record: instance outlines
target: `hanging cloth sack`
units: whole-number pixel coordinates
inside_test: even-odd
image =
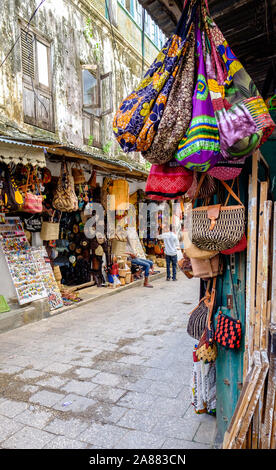
[[[246,157],[236,160],[228,160],[224,159],[224,158],[217,163],[214,167],[209,170],[208,170],[207,174],[217,179],[226,181],[228,180],[232,180],[240,175],[243,169],[246,158]]]
[[[193,19],[199,2],[199,0],[192,0],[185,7],[175,32],[168,40],[161,50],[151,66],[138,86],[121,104],[114,117],[113,124],[113,131],[118,142],[124,152],[139,151],[146,151],[150,146],[157,129],[178,69],[179,62],[187,37],[191,33]]]
[[[64,212],[70,212],[78,210],[78,199],[75,192],[74,187],[74,180],[67,167],[65,159],[61,165],[61,169],[60,176],[58,180],[57,187],[54,195],[52,204],[55,209]]]
[[[154,199],[158,198],[160,200],[176,199],[184,195],[191,185],[193,180],[193,173],[180,165],[176,162],[168,162],[168,163],[161,165],[152,164],[146,184],[145,192],[147,197]]]
[[[274,130],[275,125],[261,96],[251,78],[246,71],[233,52],[217,26],[210,17],[207,0],[205,0],[206,7],[202,7],[204,25],[210,45],[211,52],[211,60],[205,59],[210,64],[207,68],[208,84],[218,124],[220,134],[221,152],[224,158],[229,159],[239,159],[251,155],[253,151],[265,142]],[[227,77],[225,79],[225,69],[227,73]]]
[[[185,133],[192,117],[192,100],[194,85],[195,53],[195,46],[194,27],[192,32],[187,40],[182,53],[180,64],[159,125],[157,132],[149,149],[142,153],[143,157],[151,163],[160,164],[168,162],[172,159],[180,141]]]
[[[189,236],[193,244],[202,249],[216,250],[220,251],[232,248],[240,241],[244,234],[245,230],[245,208],[241,201],[231,188],[223,180],[221,182],[228,192],[228,195],[224,206],[219,204],[194,208],[192,210],[192,221],[189,228]],[[235,206],[227,206],[230,196],[231,195],[239,204]]]
[[[191,170],[205,172],[216,164],[222,157],[220,153],[220,142],[219,133],[209,92],[207,83],[202,46],[200,26],[196,25],[196,34],[198,61],[197,80],[193,96],[193,106],[192,119],[188,129],[183,138],[179,143],[178,148],[174,157],[180,164]]]

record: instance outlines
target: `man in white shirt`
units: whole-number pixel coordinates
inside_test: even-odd
[[[158,239],[162,239],[163,240],[165,245],[165,249],[164,249],[166,257],[167,277],[167,281],[169,281],[171,277],[170,265],[172,262],[172,281],[176,281],[177,253],[177,249],[179,242],[177,236],[173,231],[172,229],[172,225],[170,225],[170,231],[157,236]]]

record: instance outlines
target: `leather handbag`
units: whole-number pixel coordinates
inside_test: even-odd
[[[221,251],[232,248],[242,239],[245,231],[245,208],[241,201],[228,184],[223,181],[221,182],[228,192],[228,195],[224,205],[219,204],[194,208],[192,210],[192,222],[190,228],[189,236],[192,241],[198,248]],[[238,205],[228,206],[230,195],[238,202]]]
[[[61,171],[60,176],[58,180],[57,187],[54,195],[52,204],[55,209],[64,212],[72,212],[78,210],[78,199],[75,192],[74,185],[74,180],[67,167],[65,160],[64,160],[61,166]]]
[[[187,326],[187,333],[192,337],[200,341],[200,339],[206,326],[208,312],[210,300],[210,291],[209,293],[210,285],[210,281],[209,279],[207,286],[205,294],[203,298],[199,302],[199,303],[192,311],[189,315],[189,318]]]
[[[212,258],[208,259],[199,259],[191,258],[191,263],[193,275],[195,277],[204,279],[216,277],[217,275],[221,274],[221,270],[220,257],[218,253],[217,255]]]

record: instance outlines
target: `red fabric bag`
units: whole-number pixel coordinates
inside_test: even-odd
[[[229,255],[234,253],[241,252],[245,250],[247,246],[247,241],[245,233],[242,238],[233,248],[222,251],[220,252],[223,254]]]
[[[184,195],[193,183],[193,172],[181,166],[176,162],[170,162],[168,163],[159,165],[155,164],[151,165],[150,173],[148,177],[145,190],[146,196],[152,199],[159,200],[175,199]]]

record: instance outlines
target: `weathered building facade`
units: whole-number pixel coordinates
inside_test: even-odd
[[[142,20],[143,10],[137,1],[93,0],[45,0],[41,2],[30,0],[23,2],[16,0],[3,0],[1,9],[0,32],[1,43],[0,60],[0,134],[7,137],[35,143],[56,144],[73,148],[79,148],[88,153],[114,159],[130,161],[143,168],[146,162],[138,155],[124,155],[112,135],[112,122],[114,113],[122,98],[127,95],[140,80],[143,72],[154,59],[165,37],[146,13]]]

